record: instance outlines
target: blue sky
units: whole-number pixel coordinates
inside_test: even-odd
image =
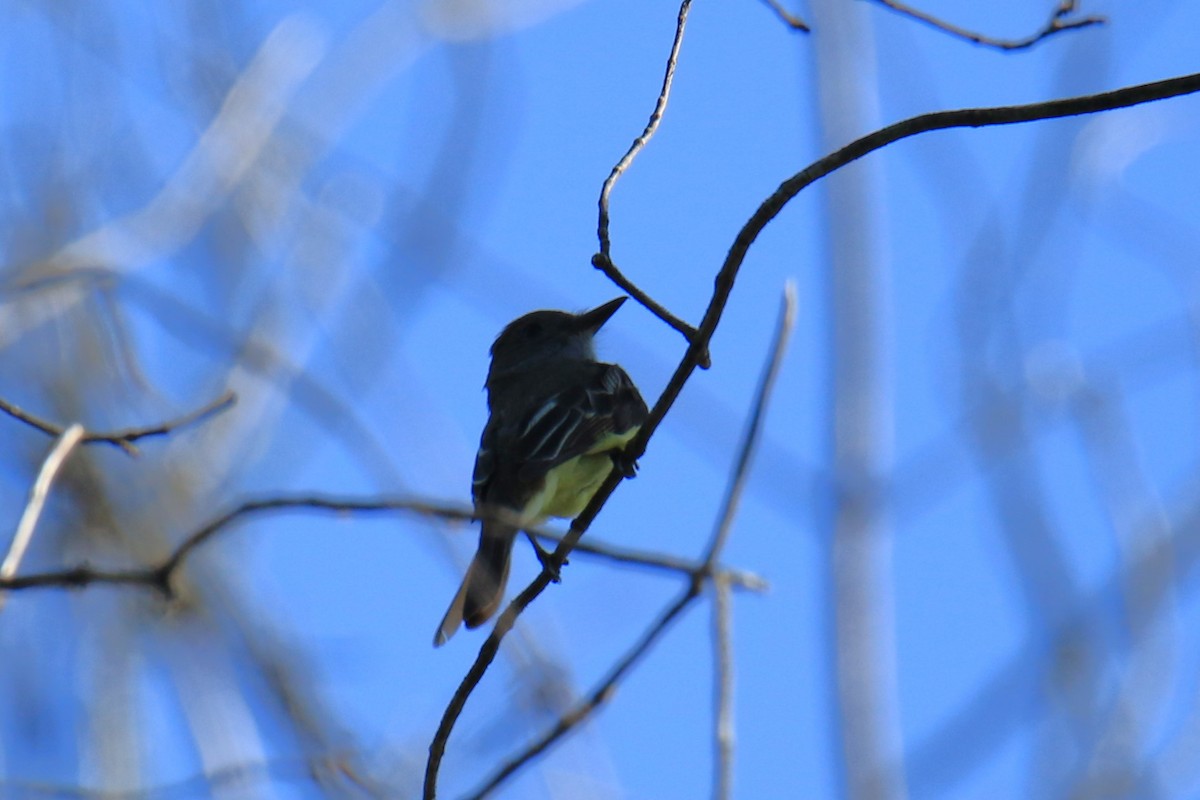
[[[712,346],[713,369],[695,375],[650,445],[636,480],[621,485],[587,536],[619,545],[695,558],[706,545],[770,338],[784,281],[797,281],[800,313],[743,506],[723,561],[769,579],[769,593],[735,595],[736,797],[827,797],[847,794],[833,666],[830,545],[836,497],[830,475],[831,275],[847,220],[865,222],[881,282],[865,288],[883,309],[871,336],[881,345],[884,519],[878,552],[885,680],[909,797],[1058,796],[1129,769],[1137,796],[1189,796],[1199,783],[1186,758],[1200,656],[1190,539],[1197,447],[1194,333],[1198,101],[1187,97],[1094,117],[921,135],[866,158],[860,168],[872,191],[864,208],[838,206],[826,181],[797,196],[752,248]],[[242,401],[218,420],[146,445],[139,461],[97,448],[78,455],[70,490],[55,496],[27,568],[148,560],[242,497],[284,493],[407,494],[465,503],[484,407],[488,346],[506,322],[533,308],[587,309],[620,293],[591,266],[599,186],[653,109],[678,9],[669,5],[619,0],[530,8],[448,41],[419,4],[255,4],[14,9],[0,59],[6,258],[0,309],[0,398],[99,430],[171,417],[233,387]],[[4,780],[121,788],[173,781],[227,764],[266,763],[313,748],[272,698],[253,645],[270,650],[320,713],[321,740],[352,748],[382,781],[411,793],[442,711],[485,636],[465,631],[439,651],[428,644],[474,542],[475,530],[402,518],[284,514],[241,522],[194,557],[195,608],[173,615],[135,590],[21,593],[0,612],[0,641],[24,663],[0,665]],[[819,107],[861,109],[860,132],[930,110],[1036,102],[1194,72],[1195,3],[1086,3],[1110,21],[1011,53],[971,45],[867,2],[797,9],[816,29],[810,36],[787,31],[761,2],[694,5],[665,122],[612,194],[613,257],[628,277],[677,314],[698,322],[733,235],[778,183],[840,143]],[[586,692],[681,588],[677,577],[577,557],[535,605],[468,704],[446,752],[444,796],[460,796],[555,719],[533,692]],[[500,797],[692,798],[709,793],[712,742],[710,606],[706,598],[679,622],[589,724],[497,793]],[[656,398],[683,352],[679,335],[630,302],[607,325],[598,348]],[[229,185],[208,182],[204,132],[240,98],[229,87],[250,73],[271,89],[242,108],[230,147],[250,147],[256,120],[270,135]],[[1045,23],[1051,1],[922,5],[926,11],[999,37],[1022,37]],[[48,439],[1,418],[3,506],[14,524]],[[151,206],[174,186],[193,220],[155,249],[137,237],[97,242],[86,234]],[[110,291],[47,299],[15,287],[65,271],[64,246],[83,241],[81,265],[116,272]],[[841,59],[856,82],[830,94],[816,38],[850,13],[864,44]],[[121,730],[139,757],[115,767],[98,730]],[[1146,549],[1171,554],[1163,571],[1120,578]],[[537,560],[519,544],[509,593],[536,575]],[[285,797],[314,793],[299,782],[252,786]],[[1163,593],[1140,618],[1146,586]]]

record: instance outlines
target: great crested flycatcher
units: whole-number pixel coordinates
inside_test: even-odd
[[[572,518],[581,513],[615,464],[630,478],[636,466],[621,454],[647,417],[649,409],[623,368],[596,361],[592,336],[628,298],[620,297],[582,314],[550,310],[534,311],[512,322],[501,333],[491,348],[491,363],[485,385],[490,413],[475,462],[472,490],[474,504],[482,525],[477,552],[434,637],[435,647],[444,644],[464,621],[468,629],[482,625],[496,612],[503,597],[515,538],[522,528],[535,526],[550,517]],[[505,512],[503,520],[489,514],[489,508]]]

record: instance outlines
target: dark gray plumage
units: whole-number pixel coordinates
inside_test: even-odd
[[[473,500],[482,522],[479,546],[461,585],[435,635],[434,646],[441,646],[464,622],[469,629],[480,626],[494,614],[502,601],[515,537],[523,526],[534,526],[549,517],[577,517],[609,472],[615,458],[630,476],[634,469],[618,457],[648,415],[647,406],[627,374],[618,366],[596,361],[592,337],[625,300],[623,296],[582,314],[547,310],[532,312],[509,324],[493,344],[486,386],[490,415],[481,438],[472,483]],[[515,520],[503,521],[487,517],[489,507],[515,514]]]

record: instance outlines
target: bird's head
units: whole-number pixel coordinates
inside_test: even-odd
[[[541,310],[528,313],[506,326],[491,347],[492,359],[487,382],[536,367],[548,361],[561,360],[594,360],[593,336],[624,302],[627,297],[619,297],[591,310],[578,314],[554,310]]]

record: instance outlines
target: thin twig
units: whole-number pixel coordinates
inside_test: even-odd
[[[655,107],[642,133],[636,138],[627,151],[615,165],[602,185],[599,201],[599,211],[598,234],[600,252],[605,255],[609,255],[611,246],[609,231],[609,197],[616,182],[656,132],[666,108],[680,50],[687,18],[692,0],[683,0],[679,9],[673,43],[667,60],[663,82]]]
[[[118,447],[131,456],[136,456],[140,453],[134,442],[141,439],[167,435],[179,429],[204,420],[229,408],[237,401],[233,391],[226,391],[223,395],[201,408],[177,418],[151,426],[132,428],[103,433],[86,433],[80,440],[80,444],[104,443]],[[7,401],[0,398],[0,411],[40,431],[52,436],[61,436],[64,428],[34,415]]]
[[[727,542],[749,475],[749,468],[760,437],[768,403],[779,372],[795,320],[797,301],[795,282],[789,280],[785,286],[772,348],[763,369],[753,408],[746,426],[741,447],[720,515],[705,554],[704,563],[711,571]],[[727,798],[731,795],[733,754],[732,690],[731,601],[729,587],[725,580],[714,579],[713,635],[714,665],[714,798]]]
[[[1026,37],[1009,40],[990,37],[955,25],[895,0],[873,0],[896,12],[971,43],[1008,51],[1027,49],[1042,40],[1058,33],[1107,23],[1107,18],[1100,15],[1094,15],[1068,20],[1064,18],[1078,10],[1076,0],[1062,0],[1052,13],[1049,20],[1043,28]]]
[[[186,537],[172,553],[156,566],[119,569],[103,569],[84,564],[56,571],[0,578],[0,591],[46,588],[82,588],[95,584],[140,586],[169,594],[172,575],[194,551],[241,517],[273,512],[308,511],[339,513],[405,512],[448,521],[467,522],[479,519],[479,512],[470,506],[406,497],[343,498],[323,495],[297,495],[272,497],[247,501],[213,519]],[[703,567],[702,563],[667,554],[622,548],[593,539],[577,546],[575,551],[613,562],[690,576]],[[762,577],[747,571],[723,567],[722,572],[732,586],[754,592],[765,592],[769,585]],[[558,545],[565,535],[536,528],[533,533],[541,539]],[[506,509],[496,509],[496,517],[502,519],[514,513]]]
[[[795,320],[797,301],[795,281],[789,280],[785,285],[772,346],[757,388],[754,405],[746,426],[736,464],[724,500],[724,504],[704,556],[704,562],[711,568],[719,558],[729,535],[749,474],[749,467],[759,439],[769,398],[778,375]]]
[[[611,257],[609,198],[614,185],[655,133],[664,114],[673,81],[686,23],[692,0],[683,0],[679,9],[674,39],[667,61],[662,86],[653,111],[642,133],[637,137],[623,156],[614,166],[602,186],[598,204],[599,208],[598,231],[599,251],[592,259],[593,266],[602,272],[619,287],[671,327],[680,332],[691,343],[698,333],[694,327],[672,314],[624,276],[617,268]],[[710,361],[706,352],[701,366],[708,368]]]
[[[602,252],[593,255],[592,264],[615,284],[656,316],[681,333],[689,342],[696,336],[696,329],[688,323],[676,316],[652,298],[624,275],[611,260],[608,254]],[[705,370],[711,366],[711,359],[707,353],[699,365]]]
[[[577,705],[561,716],[555,725],[519,754],[508,761],[481,786],[467,797],[477,800],[486,796],[522,767],[544,752],[607,701],[612,695],[617,684],[637,663],[702,592],[703,582],[696,580],[650,625],[635,645],[631,647],[602,680]],[[426,798],[431,797],[429,790],[430,772],[426,768]]]
[[[0,568],[0,580],[7,580],[15,575],[30,543],[54,480],[72,451],[85,435],[84,427],[77,423],[68,427],[60,436],[44,461],[32,487],[23,513],[20,519],[8,552]],[[0,594],[0,609],[4,604],[6,595]]]
[[[763,0],[775,13],[779,19],[787,25],[790,29],[807,33],[811,31],[810,27],[796,15],[786,9],[779,0]]]
[[[590,537],[576,544],[574,552],[582,552],[604,560],[690,576],[705,570],[704,562],[663,554],[633,550],[598,541]],[[756,573],[725,567],[712,571],[719,574],[733,587],[761,594],[769,589],[767,581]],[[544,531],[533,531],[537,537],[556,544],[562,541],[563,536]]]
[[[740,230],[714,282],[714,292],[696,335],[636,437],[627,446],[627,451],[634,459],[644,454],[648,442],[697,367],[719,323],[745,257],[760,233],[800,191],[824,176],[888,144],[929,131],[961,127],[982,127],[1072,116],[1141,104],[1200,91],[1200,73],[1127,87],[1104,93],[1018,106],[965,109],[932,113],[904,120],[867,135],[818,160],[784,182],[759,207]],[[615,469],[600,487],[536,577],[504,610],[448,705],[429,748],[423,796],[428,800],[436,797],[437,776],[449,735],[467,700],[497,654],[500,643],[525,608],[550,584],[553,575],[580,539],[622,479]]]
[[[722,574],[718,574],[713,577],[714,596],[712,610],[714,673],[714,755],[713,800],[728,800],[732,796],[735,735],[733,712],[733,692],[734,688],[732,630],[732,594],[729,584]]]

